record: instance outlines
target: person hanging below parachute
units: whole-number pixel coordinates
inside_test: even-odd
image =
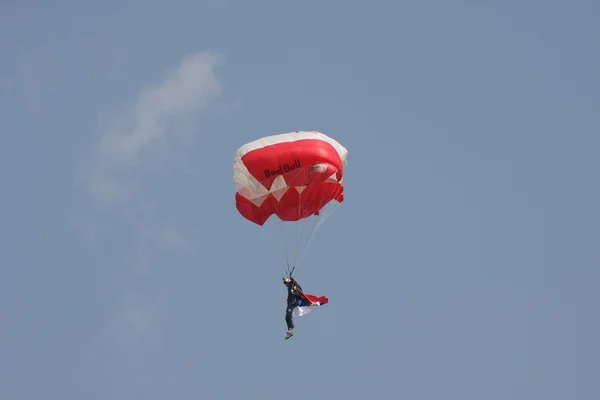
[[[293,336],[295,327],[294,318],[300,316],[305,315],[311,311],[313,307],[328,304],[328,298],[324,296],[319,297],[304,293],[302,288],[296,280],[290,276],[287,278],[283,278],[283,283],[287,289],[287,304],[285,316],[285,320],[288,328],[286,340]]]

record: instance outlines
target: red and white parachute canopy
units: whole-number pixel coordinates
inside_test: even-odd
[[[244,145],[237,150],[234,160],[233,171],[233,178],[236,191],[235,197],[237,210],[246,219],[261,226],[273,215],[286,222],[301,222],[314,216],[320,217],[311,230],[310,241],[315,231],[336,206],[344,200],[343,170],[347,163],[347,150],[338,142],[322,133],[314,131],[298,131],[260,138]]]

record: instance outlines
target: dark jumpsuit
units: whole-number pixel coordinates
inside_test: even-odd
[[[294,321],[292,313],[295,307],[298,306],[299,302],[302,298],[303,291],[300,285],[293,279],[289,284],[286,284],[288,291],[287,303],[287,307],[285,317],[286,322],[288,330],[294,329]]]

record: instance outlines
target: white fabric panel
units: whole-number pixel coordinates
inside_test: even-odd
[[[236,159],[242,157],[249,152],[255,150],[268,146],[277,144],[309,139],[325,141],[334,147],[338,153],[344,167],[347,165],[347,149],[335,140],[322,133],[315,131],[298,131],[264,137],[248,143],[238,149],[236,153]]]

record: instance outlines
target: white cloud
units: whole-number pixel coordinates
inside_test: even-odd
[[[182,168],[185,164],[185,159],[175,151],[177,140],[187,138],[191,132],[197,136],[202,134],[196,123],[198,117],[222,95],[222,86],[215,70],[222,63],[222,56],[207,52],[200,52],[183,57],[180,62],[165,73],[161,80],[147,85],[141,89],[134,102],[112,118],[103,117],[101,135],[83,160],[86,166],[78,182],[91,202],[92,208],[73,216],[71,223],[89,243],[96,244],[99,237],[98,232],[108,217],[112,216],[128,222],[137,237],[131,239],[137,243],[143,242],[146,252],[156,248],[187,251],[193,247],[189,238],[178,230],[176,224],[163,225],[157,224],[156,211],[159,207],[148,193],[152,191],[154,185],[144,185],[149,170],[160,170],[163,161],[168,168]]]
[[[173,226],[168,225],[164,225],[158,228],[150,228],[144,232],[147,240],[150,245],[156,245],[163,249],[190,251],[193,249],[193,245],[189,237],[184,235]]]
[[[177,134],[177,131],[168,129],[169,122],[176,118],[184,117],[203,108],[212,100],[221,93],[221,86],[215,74],[215,67],[219,64],[220,58],[210,53],[199,53],[184,58],[176,70],[170,71],[163,81],[144,90],[140,94],[137,102],[133,108],[125,117],[116,122],[115,127],[103,136],[100,147],[101,154],[116,163],[131,164],[136,162],[140,152],[157,143],[160,139]]]
[[[197,135],[202,133],[194,123],[199,114],[212,104],[222,93],[222,87],[215,70],[222,62],[221,56],[206,52],[200,52],[183,57],[178,65],[170,69],[160,81],[148,85],[140,91],[134,103],[123,112],[105,122],[106,128],[92,150],[92,157],[85,157],[88,164],[86,175],[80,183],[84,184],[86,193],[92,201],[92,214],[105,211],[118,213],[120,221],[127,220],[138,237],[134,241],[147,243],[144,247],[160,247],[175,250],[189,250],[192,246],[190,240],[180,233],[174,224],[163,226],[156,224],[156,215],[150,215],[158,208],[149,193],[156,182],[151,185],[143,186],[148,170],[157,169],[156,165],[165,159],[175,161],[167,166],[182,165],[181,156],[173,151],[177,139],[186,137],[190,131]],[[74,226],[85,227],[87,238],[98,236],[90,234],[89,229],[101,222],[110,214],[103,214],[102,217],[79,217],[80,223],[74,222]]]
[[[153,299],[153,303],[150,303],[147,298],[141,297],[139,293],[129,293],[123,300],[113,319],[108,325],[105,333],[110,340],[126,346],[143,339],[148,340],[148,345],[158,342],[161,333],[158,317],[160,307],[157,299]]]
[[[194,236],[186,235],[173,216],[161,215],[160,198],[152,197],[161,178],[152,177],[151,184],[145,185],[148,172],[156,169],[156,163],[166,160],[178,161],[165,165],[172,169],[181,164],[181,158],[172,145],[189,134],[190,125],[195,136],[203,133],[194,123],[198,115],[209,107],[222,93],[222,87],[215,70],[221,62],[220,57],[211,53],[198,53],[184,57],[178,65],[167,72],[161,81],[149,85],[141,90],[134,103],[115,118],[109,120],[86,161],[87,167],[82,183],[85,193],[91,201],[91,208],[71,222],[82,234],[104,252],[104,247],[99,242],[116,232],[121,239],[119,245],[124,247],[124,254],[111,253],[112,259],[127,270],[118,273],[123,299],[115,305],[115,314],[101,338],[115,344],[120,351],[112,355],[118,359],[127,357],[118,353],[132,343],[144,343],[143,354],[161,340],[161,289],[159,284],[146,286],[146,292],[140,289],[141,277],[159,264],[154,259],[157,250],[185,252],[194,251]],[[143,359],[142,354],[132,350],[128,352],[130,358]]]
[[[102,136],[94,156],[94,163],[87,178],[87,192],[98,206],[113,205],[133,200],[133,188],[130,180],[125,179],[124,174],[132,174],[131,168],[139,167],[140,158],[145,154],[152,155],[168,153],[169,146],[173,140],[186,134],[181,127],[185,125],[188,118],[192,118],[205,108],[222,93],[222,88],[215,71],[222,58],[211,53],[197,53],[183,58],[178,67],[169,71],[161,82],[151,85],[140,92],[136,102],[131,108],[108,124],[109,128]]]

